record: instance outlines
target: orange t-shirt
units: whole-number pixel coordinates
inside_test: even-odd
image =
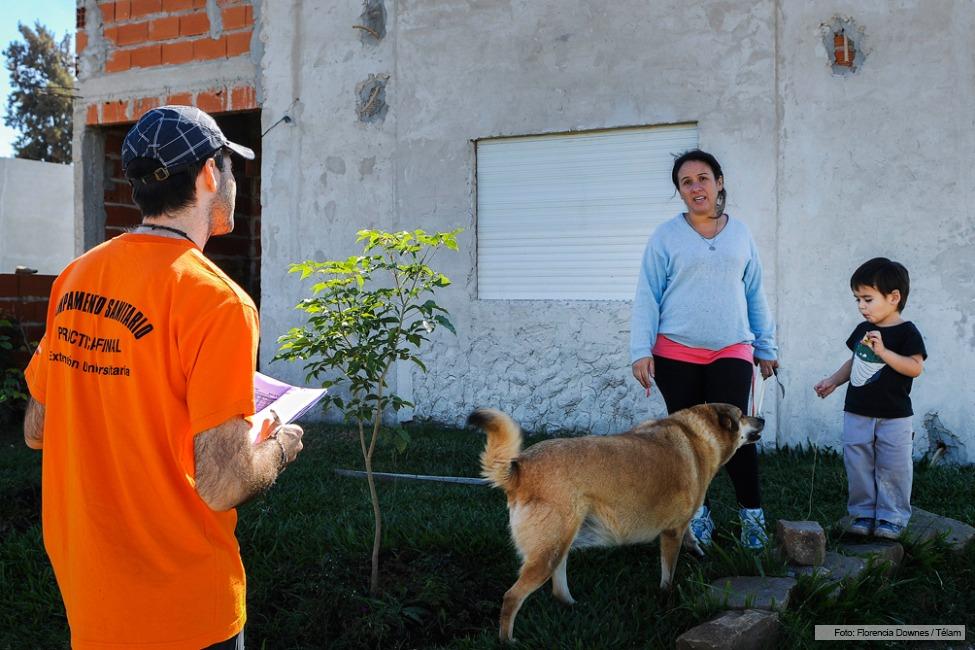
[[[236,513],[212,511],[195,492],[194,435],[233,418],[254,414],[253,382],[259,331],[254,301],[188,241],[151,235],[125,234],[98,246],[70,264],[53,285],[46,324],[46,333],[26,372],[31,395],[45,407],[42,474],[42,513],[44,542],[64,600],[74,649],[148,646],[155,649],[200,648],[230,638],[241,630],[245,621],[245,576],[235,535]]]

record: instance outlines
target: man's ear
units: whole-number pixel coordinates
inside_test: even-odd
[[[219,186],[219,177],[220,171],[214,158],[209,158],[202,168],[197,178],[198,190],[202,182],[202,189],[210,193],[215,193]]]
[[[894,289],[891,293],[886,296],[887,301],[891,304],[896,305],[900,303],[901,295],[899,289]]]

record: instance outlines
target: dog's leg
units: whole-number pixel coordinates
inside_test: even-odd
[[[706,555],[701,548],[697,539],[694,535],[690,526],[687,526],[683,535],[683,547],[700,559]]]
[[[514,620],[525,599],[547,581],[560,565],[563,573],[562,584],[566,585],[564,576],[565,558],[582,522],[578,516],[560,511],[546,504],[536,502],[530,506],[511,506],[509,518],[513,540],[523,559],[518,580],[505,594],[501,611],[499,637],[504,642],[513,641]],[[553,582],[555,592],[559,596],[559,586]],[[571,599],[566,586],[565,595]]]
[[[669,590],[672,585],[673,578],[676,570],[676,564],[681,544],[681,540],[684,531],[677,529],[664,530],[660,535],[661,567],[661,581],[660,586],[661,590]]]
[[[552,576],[553,596],[562,603],[566,605],[571,605],[576,604],[569,590],[566,573],[569,550],[567,549],[563,554],[561,560],[556,567]]]
[[[526,557],[520,571],[518,580],[504,595],[501,611],[499,637],[502,642],[513,642],[513,629],[515,618],[521,606],[526,598],[545,583],[552,574],[557,556],[557,549],[546,549],[531,557]]]

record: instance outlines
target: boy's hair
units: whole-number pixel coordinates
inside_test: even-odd
[[[196,197],[195,185],[197,177],[209,158],[216,158],[218,170],[224,171],[223,162],[224,153],[222,149],[204,159],[190,164],[162,181],[151,180],[147,183],[132,181],[132,197],[144,217],[153,217],[180,211],[192,205]],[[161,165],[157,160],[145,158],[135,158],[125,171],[128,178],[135,179],[151,174]]]
[[[869,260],[856,269],[851,278],[850,283],[851,288],[854,292],[861,287],[872,287],[885,296],[891,294],[895,290],[899,291],[900,297],[896,311],[901,312],[906,305],[910,287],[910,283],[908,271],[902,264],[883,257],[878,257]]]

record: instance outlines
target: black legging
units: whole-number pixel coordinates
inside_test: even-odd
[[[723,402],[732,404],[747,412],[753,373],[753,363],[740,359],[720,359],[708,364],[698,364],[674,360],[654,355],[654,380],[664,399],[669,413],[699,404]],[[756,444],[749,444],[740,448],[725,466],[733,484],[739,506],[743,508],[760,508],[761,502]]]

